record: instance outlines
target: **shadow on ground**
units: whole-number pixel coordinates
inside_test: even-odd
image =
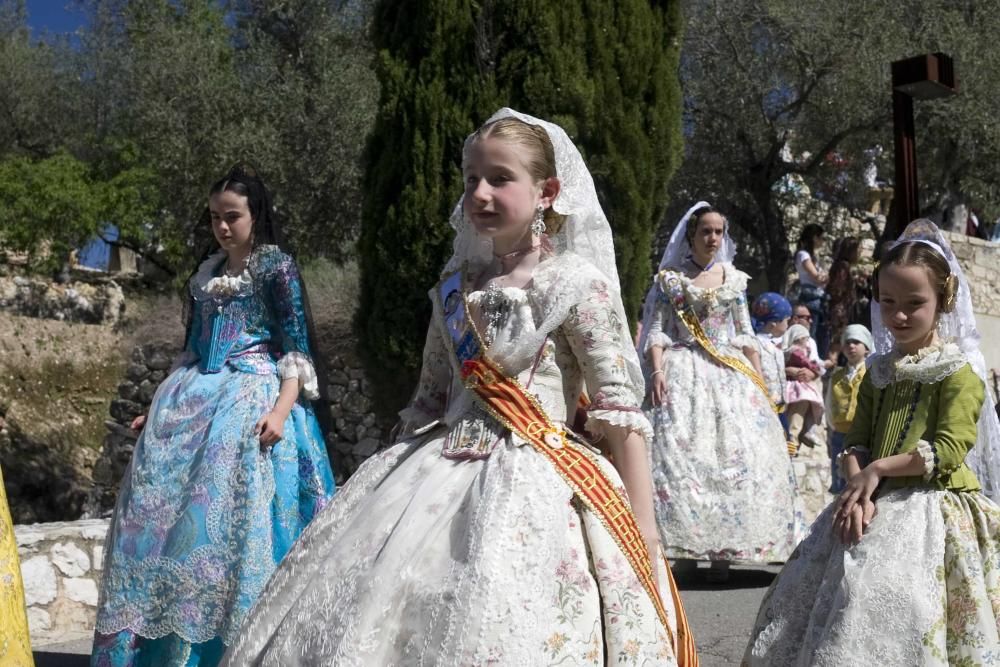
[[[89,667],[89,656],[80,654],[54,652],[40,651],[35,651],[34,654],[35,667]]]
[[[748,566],[731,569],[729,579],[725,582],[717,582],[709,581],[707,577],[708,567],[703,565],[694,573],[682,573],[674,575],[678,588],[683,591],[711,591],[741,589],[764,588],[769,587],[777,574],[775,571],[760,569],[743,569]]]

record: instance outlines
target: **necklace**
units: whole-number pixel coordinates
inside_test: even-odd
[[[691,264],[702,272],[705,272],[712,268],[715,264],[715,260],[713,259],[708,262],[705,266],[700,265],[694,260],[693,255],[686,255],[686,260]]]
[[[506,253],[498,254],[494,253],[494,257],[502,263],[503,261],[519,257],[527,254],[541,247],[541,244],[534,244],[525,248],[517,249]]]

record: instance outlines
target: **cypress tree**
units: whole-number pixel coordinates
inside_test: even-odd
[[[616,237],[616,251],[627,311],[637,313],[650,276],[649,254],[654,228],[666,205],[666,185],[681,155],[680,121],[681,95],[677,75],[681,21],[679,1],[621,0],[519,0],[472,2],[461,0],[420,0],[404,3],[382,0],[376,10],[373,32],[379,54],[378,71],[382,89],[379,111],[368,147],[361,241],[361,306],[357,323],[365,357],[387,412],[399,408],[413,388],[430,310],[426,292],[436,281],[452,245],[447,219],[462,189],[460,168],[463,138],[500,106],[508,106],[561,124],[579,146],[592,173]]]

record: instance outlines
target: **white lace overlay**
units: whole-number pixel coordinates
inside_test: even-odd
[[[365,463],[324,512],[309,527],[279,568],[222,664],[227,666],[368,665],[538,665],[675,664],[671,647],[641,586],[608,533],[591,514],[572,503],[572,493],[552,466],[530,448],[503,444],[488,459],[457,462],[442,458],[440,430],[425,438],[401,443]],[[611,479],[617,479],[614,469],[604,464]]]
[[[845,665],[882,665],[894,667],[964,665],[996,665],[1000,659],[997,621],[1000,616],[1000,508],[980,494],[907,489],[892,491],[877,500],[877,513],[858,545],[845,549],[832,532],[834,504],[825,510],[769,590],[761,606],[744,659],[747,666],[841,667]]]
[[[675,665],[672,646],[648,598],[613,538],[594,516],[574,502],[572,491],[549,461],[510,433],[485,456],[447,459],[448,438],[482,415],[459,379],[457,360],[448,352],[436,297],[435,316],[428,334],[420,383],[406,415],[427,429],[367,461],[309,527],[284,560],[223,663],[230,666],[359,665]],[[589,416],[596,431],[605,424],[624,425],[646,434],[651,429],[640,409],[643,388],[625,320],[618,317],[620,299],[601,274],[580,257],[564,254],[544,261],[529,288],[469,293],[470,311],[488,343],[487,354],[505,368],[519,367],[517,376],[556,422],[572,417],[584,386],[595,405]],[[582,295],[567,311],[564,321],[531,350],[521,349],[550,314],[548,297],[555,282],[560,292]],[[670,608],[665,569],[660,571],[661,595]],[[622,486],[614,467],[600,460],[610,479]]]
[[[715,362],[700,346],[677,316],[673,305],[663,301],[677,295],[664,290],[663,297],[657,297],[648,329],[649,340],[662,334],[674,343],[662,355],[662,368],[667,384],[665,405],[649,405],[647,412],[655,432],[650,444],[656,516],[665,553],[669,558],[717,559],[758,562],[782,561],[790,554],[805,528],[802,508],[781,425],[766,395],[744,374]],[[727,265],[725,282],[718,288],[698,288],[682,276],[678,288],[699,319],[706,334],[723,355],[742,356],[736,344],[752,334],[744,291],[747,276]],[[662,281],[675,274],[664,272],[660,275]]]
[[[304,397],[310,400],[315,400],[319,398],[319,391],[317,377],[312,361],[307,355],[300,352],[290,352],[281,357],[278,363],[278,374],[283,379],[297,378]]]

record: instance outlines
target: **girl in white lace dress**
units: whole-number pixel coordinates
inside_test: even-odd
[[[861,384],[855,418],[840,459],[849,485],[823,513],[773,584],[762,605],[746,652],[745,665],[872,666],[1000,665],[1000,508],[980,490],[995,495],[1000,447],[1000,430],[985,383],[985,370],[967,284],[947,242],[929,220],[912,223],[882,261],[875,277],[876,304],[873,313],[876,353]]]
[[[614,467],[573,441],[561,445],[585,452],[628,496],[649,552],[658,551],[645,442],[651,429],[640,409],[644,385],[624,317],[609,226],[598,203],[591,176],[565,133],[557,126],[504,109],[467,140],[464,153],[465,194],[451,220],[456,230],[455,253],[431,295],[434,305],[417,393],[403,414],[405,435],[398,444],[367,461],[307,530],[273,578],[224,662],[233,667],[251,665],[675,665],[681,635],[663,558],[654,558],[658,595],[649,595],[610,529],[582,503],[557,469],[536,447],[486,413],[462,378],[465,368],[449,317],[464,312],[470,318],[490,359],[534,396],[553,422],[563,423],[574,414],[582,388],[591,398],[587,431],[603,435],[614,456]],[[658,616],[656,596],[667,613]]]
[[[669,558],[680,559],[689,569],[695,560],[712,560],[711,579],[724,580],[730,561],[761,562],[783,561],[791,553],[802,530],[802,514],[783,430],[762,376],[745,294],[748,276],[731,265],[735,250],[722,217],[705,202],[698,202],[685,216],[674,231],[646,300],[641,351],[646,356],[652,389],[647,413],[655,431],[651,446],[656,514],[664,550]]]

